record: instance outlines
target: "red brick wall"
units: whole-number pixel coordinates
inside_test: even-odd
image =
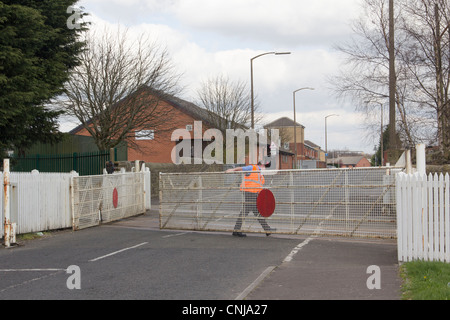
[[[155,140],[137,140],[135,141],[139,148],[134,149],[131,147],[128,148],[128,161],[132,161],[139,160],[154,163],[172,163],[171,156],[172,149],[176,146],[176,141],[171,141],[171,137],[174,127],[178,129],[186,129],[186,125],[192,125],[194,128],[194,123],[195,119],[169,104],[162,101],[158,107],[163,108],[172,108],[171,121],[166,128],[159,128],[164,132],[155,132]],[[81,135],[85,135],[89,136],[89,132],[84,128],[74,134]],[[202,122],[202,135],[209,128]],[[191,133],[193,137],[193,131]]]

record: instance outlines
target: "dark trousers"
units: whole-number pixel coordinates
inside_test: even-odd
[[[244,218],[245,217],[251,212],[257,217],[260,217],[258,220],[261,225],[265,231],[270,231],[270,228],[265,219],[260,216],[260,214],[257,208],[257,204],[256,204],[258,193],[244,192],[245,196],[245,200],[244,204],[238,219],[237,219],[234,231],[238,232],[241,229]]]

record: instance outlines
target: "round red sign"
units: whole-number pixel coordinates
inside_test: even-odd
[[[114,208],[117,208],[118,204],[118,192],[116,188],[114,188],[113,193],[113,204]]]
[[[257,198],[257,207],[259,212],[261,216],[266,217],[270,217],[273,213],[275,209],[276,204],[275,203],[275,198],[273,194],[270,190],[266,189],[263,189],[259,194]]]

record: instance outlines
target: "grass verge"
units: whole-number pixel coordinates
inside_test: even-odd
[[[401,267],[401,272],[403,280],[403,286],[402,288],[404,300],[450,300],[450,263],[419,261],[403,263]]]

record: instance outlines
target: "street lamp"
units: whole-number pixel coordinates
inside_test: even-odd
[[[330,114],[325,117],[325,152],[327,156],[328,151],[327,150],[327,118],[333,116],[340,116],[337,114]]]
[[[306,88],[301,88],[294,91],[293,94],[293,99],[294,117],[294,136],[295,154],[295,163],[294,161],[295,168],[297,168],[298,156],[297,141],[296,136],[297,138],[296,121],[296,110],[295,97],[295,93],[302,90],[315,90],[314,88],[304,87]]]
[[[253,60],[262,56],[270,54],[279,55],[284,55],[291,54],[291,52],[268,52],[261,54],[254,57],[250,59],[251,65],[251,128],[254,129],[254,100],[253,81]]]

